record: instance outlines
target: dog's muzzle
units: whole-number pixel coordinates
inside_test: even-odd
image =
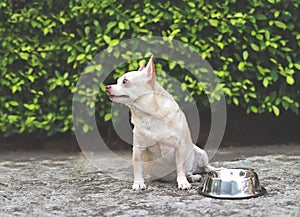
[[[111,85],[107,85],[106,88],[106,92],[108,96],[109,96],[111,100],[113,100],[117,98],[131,98],[127,95],[113,95],[112,92],[112,86]]]

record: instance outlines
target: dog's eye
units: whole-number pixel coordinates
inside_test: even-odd
[[[125,77],[122,82],[122,84],[127,84],[128,82],[128,81]]]

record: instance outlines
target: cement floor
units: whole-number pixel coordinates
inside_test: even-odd
[[[226,167],[252,167],[258,173],[261,184],[267,189],[267,194],[257,198],[240,200],[221,200],[209,198],[199,195],[197,190],[202,183],[193,183],[193,189],[188,191],[177,190],[176,183],[165,183],[151,180],[147,182],[148,187],[146,191],[136,192],[131,190],[132,180],[132,173],[130,164],[126,165],[120,165],[117,159],[110,159],[98,164],[96,169],[83,154],[32,152],[0,152],[0,217],[11,216],[240,216],[300,216],[300,145],[289,145],[255,146],[249,147],[228,147],[220,148],[217,154],[213,159],[212,165]],[[129,160],[131,154],[130,151],[119,155]]]

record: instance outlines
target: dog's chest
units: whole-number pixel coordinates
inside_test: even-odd
[[[170,126],[169,122],[168,121],[145,116],[147,117],[139,118],[133,118],[134,129],[133,130],[135,137],[138,137],[141,142],[146,143],[150,143],[149,146],[150,146],[159,142],[162,143],[168,143],[168,140],[174,140],[178,132],[175,126]]]

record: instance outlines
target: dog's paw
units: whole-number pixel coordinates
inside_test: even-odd
[[[189,182],[200,182],[202,178],[203,177],[199,174],[197,174],[193,175],[192,173],[188,173],[186,176]]]
[[[184,190],[188,190],[192,188],[192,185],[185,179],[180,179],[182,180],[177,180],[178,186],[179,189]]]
[[[146,184],[145,186],[144,182],[134,182],[133,186],[132,184],[132,188],[134,191],[141,190],[145,190],[146,188]]]
[[[186,183],[178,183],[178,188],[181,190],[188,190],[192,188],[192,185],[188,182],[184,182]]]

